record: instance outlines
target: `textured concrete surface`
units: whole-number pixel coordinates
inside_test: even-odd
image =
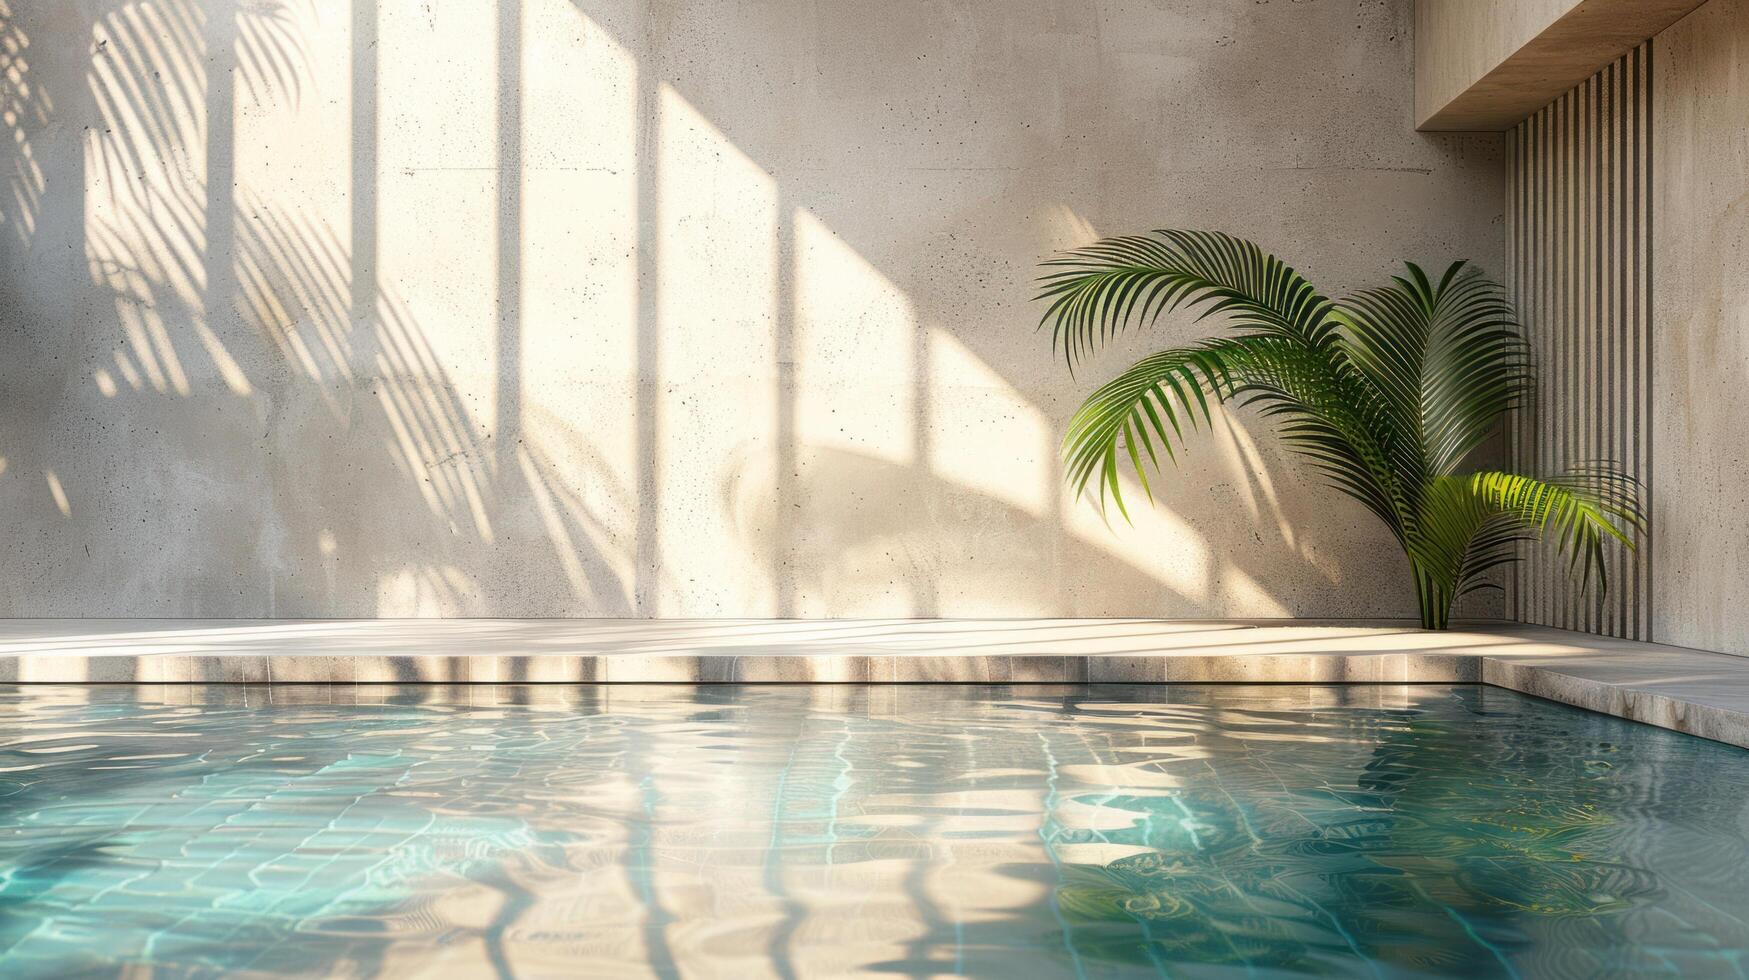
[[[1749,1],[1714,0],[1656,40],[1654,227],[1654,498],[1655,638],[1668,643],[1749,654],[1749,496],[1749,459],[1743,452],[1743,419],[1749,416],[1749,182]]]
[[[1487,683],[1749,748],[1749,659],[1538,627],[1479,625],[1440,634],[1393,623],[1172,622],[1141,620],[861,620],[857,621],[381,620],[311,622],[18,620],[0,623],[0,683],[239,683],[351,685],[382,683],[675,683],[890,682],[1184,683],[1213,682],[1332,683]]]
[[[1232,229],[1275,247],[1333,292],[1379,281],[1400,260],[1501,262],[1499,139],[1414,134],[1409,0],[1021,3],[1004,0],[564,0],[54,3],[0,0],[0,181],[0,581],[0,616],[463,616],[1408,615],[1414,603],[1391,538],[1251,427],[1199,437],[1157,508],[1114,530],[1061,489],[1054,447],[1078,398],[1141,351],[1202,332],[1181,319],[1129,340],[1072,379],[1034,331],[1034,262],[1056,248],[1165,224]]]

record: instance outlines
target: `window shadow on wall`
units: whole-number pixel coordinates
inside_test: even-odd
[[[1353,588],[1398,559],[1387,534],[1341,496],[1319,485],[1266,434],[1250,439],[1251,418],[1194,439],[1186,466],[1160,482],[1177,537],[1152,549],[1181,547],[1203,567],[1175,582],[1113,539],[1150,532],[1073,526],[1092,504],[1067,498],[1053,446],[1076,402],[1099,378],[1070,381],[1043,337],[1028,334],[1038,312],[1026,304],[1033,258],[1103,232],[1131,232],[1147,226],[1095,229],[1075,219],[1141,187],[1198,188],[1134,221],[1211,224],[1243,232],[1247,216],[1301,238],[1330,205],[1322,193],[1287,181],[1260,190],[1254,173],[1164,169],[1152,156],[1175,137],[1137,124],[1054,129],[1081,116],[1109,123],[1123,103],[1109,95],[1123,71],[1098,67],[1102,11],[1055,15],[1015,12],[1013,22],[970,29],[948,8],[926,4],[651,4],[660,13],[632,17],[623,3],[572,0],[581,12],[639,58],[642,177],[663,166],[661,137],[678,102],[720,134],[725,153],[743,154],[771,180],[775,214],[770,357],[775,423],[771,438],[734,447],[734,463],[720,485],[730,520],[771,578],[779,615],[814,615],[874,596],[924,617],[1005,608],[1064,614],[1264,614],[1391,615],[1412,611],[1406,589]],[[910,305],[910,336],[890,338],[910,349],[909,437],[896,455],[809,439],[806,297],[808,246],[796,228],[809,220],[823,225]],[[943,402],[983,379],[953,377],[943,350],[975,358],[1021,406],[1047,420],[1050,447],[1001,445],[994,430],[983,453],[1037,456],[1017,505],[991,483],[959,479],[941,466],[943,430],[965,425],[967,405]],[[1207,329],[1179,320],[1116,347],[1093,371],[1112,373],[1138,350],[1189,338]],[[640,322],[640,351],[671,342],[695,311],[667,309]],[[1207,90],[1255,91],[1247,63],[1209,60]],[[660,200],[645,204],[640,230],[665,226]],[[663,426],[660,403],[640,404],[640,425]],[[1233,98],[1239,129],[1261,93]],[[667,295],[652,268],[640,280],[647,294]],[[665,490],[655,478],[640,486],[640,499],[659,498]],[[1032,254],[1017,262],[1016,242],[1032,243]],[[1126,134],[1091,145],[1089,132]],[[837,326],[851,332],[862,326],[854,314]]]

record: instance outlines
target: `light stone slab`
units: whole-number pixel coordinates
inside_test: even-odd
[[[0,682],[319,685],[362,693],[382,684],[667,683],[993,683],[1050,684],[1117,683],[1483,683],[1749,748],[1749,658],[1521,625],[1477,624],[1438,634],[1395,622],[1079,620],[429,620],[290,621],[130,620],[0,620]]]

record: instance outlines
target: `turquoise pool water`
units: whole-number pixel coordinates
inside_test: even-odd
[[[0,688],[0,974],[9,977],[271,975],[346,976],[1246,976],[1744,976],[1749,940],[1749,752],[1490,689],[1471,687],[661,687],[553,688]]]

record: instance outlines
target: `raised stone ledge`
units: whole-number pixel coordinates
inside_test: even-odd
[[[1441,634],[1389,622],[1089,620],[836,620],[832,621],[452,620],[242,621],[180,620],[0,620],[0,683],[300,684],[743,683],[1369,683],[1483,683],[1749,748],[1749,659],[1528,626],[1479,624]]]

